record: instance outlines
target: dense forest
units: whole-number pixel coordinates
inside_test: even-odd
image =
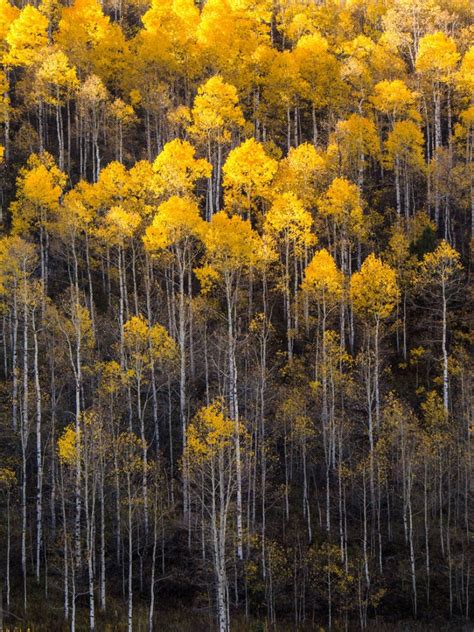
[[[474,595],[473,514],[471,251],[474,231],[474,8],[471,0],[150,0],[45,0],[33,2],[0,0],[0,630],[140,631],[387,630],[470,629]]]

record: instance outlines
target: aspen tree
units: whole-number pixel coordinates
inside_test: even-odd
[[[63,106],[71,99],[79,84],[76,74],[75,68],[71,66],[65,54],[60,50],[51,49],[46,51],[35,75],[36,83],[37,98],[42,102],[55,108],[56,114],[56,129],[59,152],[58,167],[62,171],[65,165],[65,151],[64,130],[62,110]]]
[[[249,220],[245,221],[238,216],[229,217],[222,211],[213,216],[203,237],[205,249],[205,261],[202,267],[195,270],[204,290],[209,289],[214,284],[221,285],[225,294],[227,325],[227,348],[228,378],[227,395],[229,403],[229,414],[235,425],[235,435],[237,490],[236,510],[237,514],[237,552],[239,559],[243,559],[242,484],[242,462],[240,452],[239,415],[238,381],[238,370],[236,353],[237,339],[236,318],[237,303],[241,278],[259,263],[259,258],[264,250],[261,238],[252,230]]]
[[[52,156],[46,152],[31,155],[25,167],[21,169],[17,182],[17,199],[12,203],[11,208],[15,233],[25,235],[38,229],[39,235],[41,278],[45,295],[48,291],[49,243],[49,227],[52,217],[59,207],[59,201],[67,178],[62,171],[58,169]]]
[[[266,153],[262,144],[250,138],[230,152],[223,167],[223,182],[225,206],[230,211],[238,213],[245,219],[254,219],[262,202],[271,198],[271,184],[277,170],[277,162]]]
[[[315,368],[315,376],[322,385],[322,410],[321,415],[326,466],[326,530],[330,531],[330,469],[335,467],[336,440],[332,410],[328,403],[328,393],[330,373],[328,369],[327,342],[330,342],[327,326],[327,320],[333,310],[339,305],[343,291],[342,274],[337,268],[335,261],[325,248],[316,253],[306,268],[302,288],[309,296],[310,301],[317,303],[319,316],[317,350],[321,349],[321,362]]]
[[[380,424],[380,330],[383,322],[392,314],[399,299],[399,290],[395,272],[389,265],[384,263],[372,253],[365,260],[359,272],[355,272],[351,277],[350,294],[355,309],[366,321],[366,340],[368,357],[367,372],[367,407],[370,454],[370,479],[372,499],[372,503],[375,503],[374,478],[374,464],[375,434]],[[373,353],[374,363],[373,371],[370,366],[370,357]],[[374,399],[375,401],[375,421],[373,417]],[[374,395],[372,399],[372,388]]]
[[[188,429],[188,436],[185,456],[190,472],[192,485],[198,498],[204,505],[216,583],[217,620],[219,632],[229,632],[230,628],[228,601],[228,582],[226,568],[228,556],[228,541],[231,505],[238,491],[238,464],[244,457],[246,438],[240,423],[227,416],[221,402],[218,400],[199,410]],[[204,483],[204,495],[199,489]],[[240,439],[236,443],[236,435]]]
[[[124,325],[124,340],[127,357],[128,374],[136,381],[136,407],[139,425],[140,438],[143,448],[142,461],[143,467],[142,484],[145,530],[148,531],[149,515],[148,484],[148,456],[147,451],[148,443],[145,431],[145,409],[146,403],[142,399],[142,388],[147,378],[146,373],[150,370],[153,363],[172,361],[175,354],[175,345],[165,328],[158,324],[151,325],[140,315],[131,317]]]
[[[154,174],[150,185],[153,192],[159,200],[163,200],[174,195],[181,196],[190,196],[194,193],[197,181],[202,178],[209,178],[212,171],[211,165],[204,159],[195,158],[195,149],[189,142],[176,139],[165,145],[162,151],[153,162],[153,170]]]
[[[31,286],[31,276],[37,264],[37,257],[32,245],[17,237],[2,239],[0,251],[1,272],[0,283],[0,289],[4,292],[7,287],[11,287],[13,295],[14,324],[15,330],[13,368],[14,372],[13,384],[12,403],[13,426],[19,433],[21,452],[21,563],[23,586],[23,608],[27,609],[27,451],[31,425],[29,402],[29,391],[30,355],[29,350],[30,314],[32,305],[35,301]],[[22,364],[21,369],[17,356],[16,346],[19,341],[19,325],[21,321],[23,326],[22,347]]]
[[[294,49],[294,54],[297,61],[297,66],[302,82],[301,95],[311,103],[313,135],[313,144],[316,145],[318,141],[318,126],[317,115],[324,107],[336,108],[343,94],[345,86],[340,78],[340,66],[335,56],[329,50],[328,41],[318,33],[313,33],[309,35],[303,35],[298,41]]]
[[[362,188],[365,178],[366,171],[370,160],[375,161],[380,159],[380,143],[374,122],[370,119],[353,113],[349,118],[338,122],[335,132],[335,141],[340,149],[340,153],[342,165],[343,173],[346,174]]]
[[[221,185],[220,186],[223,158],[223,147],[231,143],[233,134],[242,128],[245,121],[239,103],[237,92],[234,86],[225,83],[220,75],[216,75],[210,79],[198,89],[191,112],[192,124],[188,129],[189,133],[202,143],[206,145],[208,162],[213,166],[212,172],[213,176],[208,179],[208,217],[212,216],[214,209],[220,211]]]
[[[426,254],[421,263],[420,269],[422,290],[428,293],[435,301],[430,305],[431,309],[435,309],[437,314],[440,314],[442,337],[441,345],[442,351],[442,368],[443,402],[445,408],[448,412],[450,402],[449,393],[449,367],[447,322],[448,316],[448,307],[459,289],[459,279],[462,268],[459,253],[450,246],[446,241],[442,241],[434,252]]]
[[[309,248],[317,243],[317,238],[311,231],[313,223],[312,216],[304,207],[301,201],[291,192],[287,192],[274,197],[272,205],[265,216],[264,230],[274,241],[282,256],[284,269],[283,280],[284,306],[287,325],[288,360],[291,361],[293,353],[294,339],[297,334],[298,290],[300,283],[298,265]]]
[[[386,152],[385,160],[387,167],[394,171],[395,177],[396,203],[397,214],[400,215],[402,211],[402,189],[403,191],[403,206],[406,219],[410,217],[411,205],[411,200],[413,196],[414,178],[417,174],[423,174],[425,167],[423,152],[423,136],[416,124],[409,120],[396,122],[388,136],[385,144]]]
[[[456,44],[453,39],[439,31],[434,33],[427,34],[420,39],[416,59],[416,69],[421,76],[428,84],[428,89],[431,93],[433,112],[433,158],[435,163],[438,161],[440,150],[443,144],[442,133],[442,113],[443,103],[447,98],[448,114],[448,142],[451,147],[452,122],[451,103],[451,94],[454,72],[459,60],[459,54],[456,48]],[[438,177],[435,164],[434,185],[435,205],[435,222],[439,227],[440,223],[441,204]],[[449,208],[445,207],[445,223],[449,224]]]
[[[174,196],[159,206],[151,224],[146,230],[144,241],[145,247],[148,251],[157,255],[165,251],[170,251],[177,268],[178,284],[178,340],[180,359],[180,415],[183,451],[186,447],[187,410],[188,406],[186,378],[187,368],[186,329],[190,317],[186,315],[185,294],[185,279],[191,268],[196,254],[196,244],[204,233],[204,223],[200,216],[198,206],[191,200]],[[184,510],[188,512],[187,501],[187,492],[186,469],[184,468],[183,492]]]

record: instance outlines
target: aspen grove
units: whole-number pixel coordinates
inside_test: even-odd
[[[474,243],[474,8],[471,0],[40,0],[0,0],[0,630],[141,631],[321,630],[470,629],[474,578],[473,534],[472,295],[470,254]]]

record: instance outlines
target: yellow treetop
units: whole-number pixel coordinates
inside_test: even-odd
[[[235,433],[235,423],[228,415],[221,401],[217,400],[208,406],[201,408],[190,424],[187,431],[187,445],[188,459],[191,464],[195,459],[198,463],[217,455],[225,449],[233,444]]]
[[[251,214],[257,198],[269,198],[271,194],[270,186],[276,173],[278,163],[267,154],[262,144],[257,142],[254,138],[250,138],[230,152],[223,168],[223,184],[225,195],[225,202],[228,208],[236,212],[240,212],[247,216]]]
[[[75,464],[78,456],[79,444],[80,439],[73,424],[69,424],[64,430],[62,434],[57,441],[57,451],[60,462],[66,465],[71,466]]]
[[[100,107],[105,105],[109,97],[108,91],[100,77],[94,74],[88,76],[79,89],[77,103],[79,111],[84,118],[92,118],[97,116],[97,110],[100,111]]]
[[[318,208],[321,215],[333,218],[336,224],[345,230],[349,230],[357,235],[362,236],[364,232],[364,222],[362,206],[359,189],[357,185],[344,178],[335,178],[324,195],[318,200]]]
[[[294,55],[302,82],[301,91],[303,97],[309,100],[317,109],[329,105],[335,107],[343,94],[344,85],[340,78],[340,64],[336,58],[329,50],[328,41],[317,32],[310,35],[303,35],[298,41],[294,51]]]
[[[468,94],[468,95],[472,101],[474,98],[474,44],[466,52],[462,60],[459,71],[456,78],[457,84],[462,91]]]
[[[278,172],[275,181],[275,189],[280,192],[291,191],[308,207],[314,204],[318,185],[325,173],[326,166],[325,159],[317,149],[311,143],[302,143],[297,147],[291,148],[287,155],[279,164]]]
[[[143,206],[148,206],[151,201],[150,190],[153,173],[153,169],[151,163],[146,160],[142,160],[135,163],[130,169],[125,184],[126,197],[127,197],[129,201],[135,200]],[[146,208],[146,214],[148,214],[151,209]]]
[[[264,258],[269,257],[269,253],[263,241],[252,228],[249,220],[244,220],[236,215],[230,217],[222,211],[213,215],[211,221],[207,223],[203,238],[206,251],[205,263],[202,267],[195,270],[204,291],[208,290],[211,284],[217,281],[222,277],[228,279],[233,273],[248,269],[264,262]]]
[[[39,52],[48,44],[48,20],[40,11],[28,3],[22,10],[19,15],[10,25],[6,38],[9,49],[4,61],[9,65],[29,67],[36,62]]]
[[[399,299],[399,290],[396,277],[396,272],[389,265],[384,263],[372,253],[365,260],[359,272],[356,272],[352,275],[350,287],[350,296],[354,306],[357,311],[366,317],[378,321],[389,317],[396,305]]]
[[[443,81],[448,79],[450,75],[454,70],[459,60],[460,56],[456,48],[456,44],[454,40],[442,32],[438,32],[429,34],[422,37],[419,43],[418,52],[416,59],[416,70],[421,73],[424,73],[433,77],[433,79]]]
[[[73,238],[78,234],[89,229],[93,220],[93,213],[91,207],[87,204],[82,190],[84,185],[87,187],[86,183],[78,183],[75,188],[69,191],[64,197],[55,214],[54,223],[51,228],[59,235],[63,238]]]
[[[112,161],[101,170],[98,181],[88,190],[88,197],[91,203],[98,208],[106,209],[114,205],[122,203],[127,197],[129,181],[128,175],[125,167],[117,161]]]
[[[300,254],[307,247],[314,245],[317,240],[316,235],[312,232],[313,220],[311,213],[306,210],[303,204],[293,192],[286,192],[275,196],[271,207],[265,216],[264,229],[266,233],[277,240],[282,237],[285,242],[291,242],[294,250],[296,254]]]
[[[375,85],[373,94],[370,98],[371,103],[374,105],[375,109],[389,117],[391,121],[406,117],[419,118],[415,108],[418,96],[416,93],[409,89],[405,82],[399,79],[391,81],[383,80]]]
[[[0,0],[0,46],[2,51],[6,50],[5,49],[5,43],[4,41],[9,29],[11,24],[18,16],[20,12],[18,8],[12,5],[6,0]]]
[[[147,229],[143,240],[147,250],[152,251],[158,251],[180,243],[185,240],[192,237],[200,237],[204,229],[204,222],[201,217],[197,204],[192,199],[173,196],[159,206],[152,223]]]
[[[38,206],[43,206],[51,208],[56,208],[64,186],[66,181],[66,176],[56,166],[54,161],[51,156],[46,154],[40,155],[33,154],[28,161],[28,165],[26,169],[21,171],[20,180],[21,192],[29,201]]]
[[[136,212],[128,210],[120,205],[112,207],[107,213],[103,220],[103,224],[101,228],[98,232],[101,236],[111,244],[122,245],[127,241],[133,238],[137,232],[142,220],[141,216]]]
[[[39,154],[31,154],[27,161],[27,165],[20,170],[17,180],[17,199],[10,205],[13,217],[13,227],[15,232],[20,233],[31,227],[34,222],[39,221],[43,222],[47,221],[47,214],[58,209],[61,195],[66,182],[66,176],[57,166],[52,156],[46,152]]]
[[[453,248],[443,239],[435,250],[426,254],[421,263],[421,270],[424,280],[428,282],[435,282],[446,283],[462,269],[461,258],[459,252]]]
[[[375,124],[371,119],[353,113],[348,119],[338,122],[336,128],[334,136],[339,148],[344,166],[347,170],[354,164],[355,170],[359,169],[362,156],[364,161],[369,157],[376,159],[380,158],[380,143],[379,138]]]
[[[142,315],[131,317],[124,325],[124,341],[127,349],[136,366],[137,365],[148,366],[153,360],[170,361],[176,357],[176,344],[163,326],[157,323],[151,326]]]
[[[0,238],[0,295],[6,294],[9,290],[11,284],[17,284],[19,278],[23,275],[29,275],[36,264],[37,258],[33,244],[29,243],[16,235],[11,236],[4,236]]]
[[[127,126],[137,121],[136,115],[132,105],[126,103],[120,98],[116,98],[110,105],[109,110],[115,120],[122,124],[123,126]]]
[[[243,127],[245,121],[240,107],[236,88],[232,85],[224,82],[220,75],[215,75],[199,87],[192,110],[192,124],[189,129],[190,133],[200,139],[215,140],[220,143],[230,141],[231,130]]]
[[[212,66],[217,66],[223,74],[225,80],[243,90],[248,89],[248,78],[246,67],[250,72],[252,57],[260,45],[271,41],[269,36],[272,6],[269,0],[264,0],[258,3],[252,3],[242,0],[207,0],[202,8],[201,17],[197,31],[197,40],[206,60]]]
[[[168,197],[174,195],[188,196],[193,194],[197,180],[210,177],[212,168],[206,159],[195,159],[195,149],[189,142],[177,139],[166,144],[153,163],[153,169],[154,175],[150,186],[157,197]]]
[[[388,136],[385,145],[386,152],[385,157],[385,163],[390,169],[394,169],[397,160],[403,162],[413,170],[422,172],[425,167],[424,152],[424,139],[423,134],[418,126],[412,121],[407,120],[396,122]]]
[[[68,59],[62,50],[51,49],[47,49],[36,74],[37,90],[40,96],[49,104],[53,106],[58,106],[62,105],[65,98],[78,88],[79,84],[75,68],[70,65]]]
[[[316,253],[306,268],[302,285],[302,289],[316,300],[322,302],[335,301],[339,300],[342,294],[342,274],[338,268],[334,259],[324,247]]]
[[[144,27],[139,34],[139,54],[144,63],[158,65],[161,71],[171,73],[175,72],[188,73],[193,66],[191,62],[196,52],[196,31],[199,21],[199,11],[194,0],[152,0],[151,5],[141,19]]]
[[[69,59],[78,69],[82,77],[92,73],[96,74],[104,81],[115,85],[121,81],[125,69],[127,56],[127,43],[119,23],[112,24],[109,17],[105,15],[98,0],[75,0],[73,4],[63,8],[57,31],[54,38],[61,50],[65,52]]]

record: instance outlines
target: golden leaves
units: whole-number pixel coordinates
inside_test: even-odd
[[[264,222],[264,231],[277,240],[282,237],[284,243],[291,242],[294,250],[296,254],[301,254],[305,248],[314,245],[317,241],[316,235],[312,232],[313,224],[313,219],[311,213],[305,209],[303,204],[293,192],[285,192],[274,197],[272,205],[266,214]]]
[[[235,423],[227,416],[227,412],[221,400],[216,400],[208,406],[201,408],[189,426],[187,432],[187,443],[188,459],[193,460],[202,461],[216,455],[227,447],[232,443],[235,433]]]
[[[302,289],[318,300],[325,301],[337,301],[342,296],[342,282],[343,278],[342,274],[338,269],[335,260],[327,250],[324,248],[317,252],[305,270],[304,280],[302,285]]]
[[[214,139],[221,144],[230,140],[232,130],[243,127],[245,121],[240,107],[236,88],[232,85],[224,82],[220,75],[215,75],[199,87],[191,113],[192,117],[192,124],[187,130],[199,139]]]
[[[255,208],[257,198],[271,198],[271,190],[270,186],[277,171],[278,162],[267,154],[262,144],[258,142],[252,137],[231,151],[223,167],[223,183],[226,206],[233,211],[243,214],[249,217]]]
[[[146,249],[152,252],[165,249],[171,246],[179,246],[180,242],[192,237],[198,238],[202,235],[204,228],[204,223],[200,215],[199,209],[197,205],[193,200],[176,196],[173,196],[159,206],[151,224],[147,229],[143,239]]]
[[[362,265],[360,272],[357,272],[352,275],[350,288],[350,296],[356,310],[368,317],[376,320],[388,318],[395,307],[399,299],[399,290],[396,278],[396,273],[390,266],[384,263],[372,253],[367,257]]]
[[[154,175],[151,183],[151,187],[156,196],[161,197],[176,195],[188,196],[192,194],[197,180],[210,177],[212,170],[211,165],[204,159],[195,159],[195,148],[186,141],[175,139],[165,145],[162,151],[153,162],[153,169]]]

